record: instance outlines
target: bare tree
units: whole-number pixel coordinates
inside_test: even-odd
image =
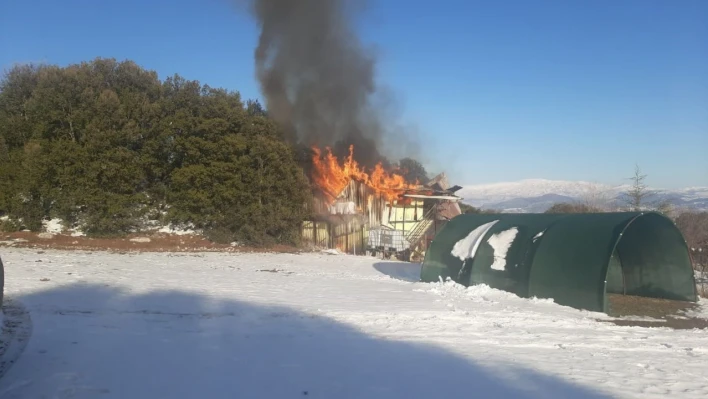
[[[586,187],[579,199],[579,202],[587,208],[595,210],[595,212],[606,212],[611,210],[611,198],[606,189],[599,185],[591,185]]]
[[[698,272],[696,278],[697,287],[700,293],[704,296],[708,296],[708,212],[687,211],[680,214],[675,221],[676,225],[681,231],[685,239],[689,249],[694,269]]]
[[[644,206],[645,200],[651,193],[651,192],[645,182],[647,175],[641,173],[641,170],[638,165],[635,165],[635,171],[634,176],[629,179],[632,180],[632,186],[626,193],[626,201],[631,211],[640,211]]]
[[[672,202],[668,200],[660,201],[656,207],[656,211],[663,214],[671,219],[675,219],[680,213]]]

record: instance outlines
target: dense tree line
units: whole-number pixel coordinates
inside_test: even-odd
[[[574,203],[569,202],[565,203],[557,203],[555,204],[545,211],[545,213],[563,214],[564,213],[597,213],[602,212],[600,209],[583,203]]]
[[[462,213],[465,214],[496,214],[501,213],[500,211],[492,209],[484,209],[480,208],[461,202],[459,202],[460,208]]]
[[[100,236],[122,234],[139,230],[148,220],[192,225],[205,231],[210,238],[219,241],[241,240],[256,243],[296,243],[308,200],[308,184],[292,147],[283,140],[277,127],[257,102],[242,100],[239,93],[210,87],[175,75],[161,81],[155,72],[146,70],[130,61],[118,62],[113,59],[98,59],[65,67],[49,65],[18,65],[7,71],[0,85],[0,216],[7,216],[0,227],[39,230],[44,219],[59,218],[91,235]]]
[[[676,225],[682,232],[690,250],[695,267],[703,272],[708,273],[708,212],[682,212],[674,220]]]

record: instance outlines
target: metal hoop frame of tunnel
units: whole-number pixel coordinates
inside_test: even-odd
[[[656,212],[620,212],[589,214],[463,214],[449,221],[436,236],[428,248],[421,270],[421,281],[432,282],[449,278],[462,285],[484,284],[525,297],[553,298],[556,303],[580,309],[607,312],[606,293],[613,293],[696,302],[697,294],[694,275],[687,245],[681,233],[671,220]],[[513,236],[504,256],[495,256],[493,244]]]

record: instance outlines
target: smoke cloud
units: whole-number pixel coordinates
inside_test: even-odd
[[[306,145],[330,146],[337,155],[347,154],[350,143],[355,146],[355,159],[369,168],[382,159],[387,135],[401,137],[400,129],[382,121],[385,107],[375,80],[376,59],[373,53],[364,48],[353,27],[353,17],[364,8],[361,1],[331,0],[250,0],[251,12],[257,20],[260,35],[255,54],[257,75],[269,114],[279,123],[289,137]],[[407,142],[403,147],[411,148]]]

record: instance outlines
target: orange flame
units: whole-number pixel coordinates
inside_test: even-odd
[[[378,194],[390,202],[394,201],[405,190],[414,188],[418,185],[406,183],[404,177],[399,174],[387,172],[381,163],[377,164],[371,173],[367,173],[353,158],[354,145],[349,146],[349,155],[345,157],[341,166],[336,156],[331,153],[331,149],[327,147],[323,158],[320,148],[312,147],[313,153],[313,183],[321,189],[329,201],[333,202],[349,183],[352,179],[361,181],[370,187]]]

